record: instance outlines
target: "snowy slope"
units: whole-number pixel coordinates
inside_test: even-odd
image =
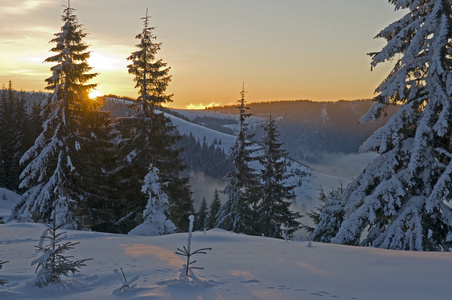
[[[178,130],[181,135],[189,135],[191,132],[195,138],[199,138],[202,142],[204,137],[209,145],[213,143],[216,138],[217,141],[221,140],[221,144],[217,146],[222,148],[226,153],[230,150],[231,146],[234,144],[236,137],[230,134],[222,133],[212,129],[184,120],[169,114],[164,114],[171,119],[172,123],[176,126]]]
[[[37,257],[34,248],[44,228],[43,224],[12,223],[0,225],[1,245],[1,259],[10,261],[0,271],[0,278],[10,281],[0,289],[0,299],[63,299],[67,300],[136,299],[248,299],[360,299],[364,300],[399,299],[422,300],[426,299],[449,300],[452,293],[450,281],[450,269],[452,265],[452,256],[448,253],[411,252],[315,243],[308,247],[308,242],[286,242],[282,240],[241,235],[217,230],[193,233],[192,248],[211,247],[207,254],[197,256],[196,266],[204,267],[204,270],[194,270],[195,275],[205,284],[188,284],[178,279],[184,261],[173,252],[187,244],[187,234],[177,234],[155,237],[143,237],[72,231],[67,232],[68,240],[79,243],[71,253],[76,259],[93,258],[80,272],[64,281],[64,285],[55,285],[42,288],[33,287],[30,282],[34,277],[34,267],[30,266],[31,261]],[[136,275],[140,275],[135,287],[117,296],[113,291],[122,285],[114,270],[121,267],[129,280]]]

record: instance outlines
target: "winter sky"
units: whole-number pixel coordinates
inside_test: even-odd
[[[308,99],[316,101],[371,98],[377,86],[389,72],[390,65],[377,67],[374,71],[370,72],[370,59],[366,53],[380,50],[385,41],[372,38],[383,28],[400,17],[403,13],[395,12],[387,0],[227,0],[71,0],[71,6],[75,8],[79,21],[88,35],[84,41],[90,45],[92,56],[89,62],[100,75],[90,82],[97,83],[99,92],[136,97],[133,78],[127,71],[127,58],[135,49],[135,35],[142,31],[142,19],[148,7],[157,41],[163,43],[158,56],[170,65],[172,78],[168,91],[174,95],[171,107],[184,108],[202,107],[214,104],[232,104],[237,100],[243,81],[248,92],[247,102],[262,101]],[[0,0],[0,83],[5,84],[12,79],[15,89],[30,91],[44,90],[46,78],[50,76],[50,65],[42,63],[45,58],[51,55],[49,42],[62,26],[61,13],[68,0]]]

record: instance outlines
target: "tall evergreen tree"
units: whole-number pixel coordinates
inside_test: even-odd
[[[217,223],[217,215],[220,210],[221,206],[221,202],[219,192],[217,189],[215,189],[214,196],[209,208],[209,214],[208,223],[207,227],[211,229],[216,227]]]
[[[259,191],[260,198],[258,203],[256,203],[254,209],[257,216],[255,224],[255,229],[258,233],[263,234],[268,237],[282,237],[282,228],[287,231],[286,235],[290,236],[301,227],[300,222],[296,220],[301,217],[299,213],[291,211],[290,207],[295,197],[293,190],[295,186],[291,186],[287,184],[287,180],[291,175],[287,173],[287,151],[281,149],[282,143],[278,143],[278,133],[275,120],[270,117],[268,122],[264,127],[265,135],[262,144],[262,155],[259,159],[262,168],[260,176],[262,187]]]
[[[146,176],[150,164],[159,171],[159,182],[162,187],[163,192],[167,194],[171,209],[170,218],[179,229],[188,229],[185,221],[188,216],[193,213],[193,202],[187,178],[180,178],[184,167],[179,157],[180,149],[174,149],[174,144],[180,137],[176,135],[175,128],[163,113],[159,113],[155,110],[156,106],[172,101],[171,96],[164,93],[171,79],[169,72],[170,68],[160,59],[156,59],[156,54],[160,47],[161,43],[155,43],[155,36],[151,33],[155,28],[148,25],[150,17],[146,10],[146,15],[143,19],[144,26],[142,32],[135,37],[141,41],[136,45],[139,49],[131,54],[128,58],[132,63],[128,66],[129,73],[133,75],[139,92],[137,103],[139,111],[136,115],[118,120],[117,125],[122,140],[119,145],[122,159],[120,163],[119,173],[122,179],[122,183],[127,191],[127,195],[123,195],[122,210],[128,212],[127,218],[122,218],[123,227],[129,230],[142,222],[140,215],[146,207],[146,196],[142,193],[140,184]]]
[[[396,9],[409,9],[407,14],[381,31],[377,36],[386,40],[388,44],[379,52],[371,54],[373,67],[387,60],[396,59],[396,63],[391,73],[376,90],[379,94],[376,98],[377,102],[361,121],[373,120],[380,116],[388,105],[401,104],[400,109],[386,124],[372,135],[361,148],[361,151],[376,151],[381,154],[350,184],[345,193],[346,202],[343,222],[332,242],[355,245],[369,245],[382,248],[412,250],[437,250],[448,249],[452,241],[452,211],[449,204],[452,190],[452,106],[451,102],[452,90],[452,11],[450,1],[438,0],[414,1],[390,0]],[[363,240],[362,236],[363,232],[369,232]]]
[[[252,226],[253,213],[251,205],[256,202],[256,188],[258,185],[257,175],[255,170],[251,168],[250,163],[257,159],[253,156],[256,150],[254,143],[251,141],[252,136],[247,133],[248,125],[246,120],[250,115],[245,112],[250,107],[246,107],[245,96],[246,91],[243,86],[241,93],[240,106],[236,107],[239,109],[239,120],[240,130],[234,145],[231,147],[231,155],[233,163],[231,172],[227,175],[228,183],[224,192],[228,197],[227,201],[221,208],[217,217],[217,226],[223,229],[232,231],[253,234],[254,232]]]
[[[168,85],[171,80],[169,73],[170,69],[162,59],[157,59],[156,54],[161,48],[161,43],[155,43],[156,36],[151,32],[156,28],[149,26],[150,17],[148,14],[148,10],[146,10],[146,16],[142,18],[144,26],[142,32],[136,35],[136,39],[140,39],[140,43],[135,46],[140,50],[134,51],[127,59],[132,62],[128,67],[129,73],[134,75],[134,80],[136,83],[135,88],[139,88],[139,96],[137,100],[140,105],[141,112],[147,114],[154,113],[154,107],[168,102],[172,102],[171,96],[165,93]]]
[[[208,221],[208,216],[209,218],[208,212],[208,208],[206,199],[203,197],[200,207],[200,208],[196,215],[196,224],[195,229],[198,230],[203,230],[207,227]]]
[[[80,215],[77,211],[78,204],[86,199],[87,193],[82,183],[87,180],[82,177],[87,176],[81,151],[87,145],[84,130],[84,118],[93,108],[92,103],[88,97],[89,91],[97,85],[86,83],[98,74],[88,72],[92,69],[87,62],[91,52],[87,51],[88,45],[83,42],[86,35],[79,24],[73,8],[68,4],[64,9],[62,17],[63,25],[60,32],[55,34],[55,38],[50,41],[56,44],[50,51],[57,53],[44,61],[56,64],[51,68],[52,76],[46,79],[47,85],[46,89],[53,91],[46,104],[43,112],[46,120],[43,125],[43,130],[33,145],[21,159],[21,163],[28,163],[21,175],[21,187],[27,189],[21,200],[12,213],[11,218],[22,221],[38,221],[48,223],[55,221],[58,226],[64,223],[67,228],[80,228]]]

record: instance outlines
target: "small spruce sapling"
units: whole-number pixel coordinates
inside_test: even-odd
[[[208,250],[212,250],[212,248],[202,248],[191,252],[191,241],[193,228],[194,216],[190,214],[189,218],[190,224],[189,222],[188,242],[187,247],[183,246],[183,250],[179,248],[176,249],[179,250],[175,252],[175,254],[187,257],[186,262],[183,269],[181,270],[185,273],[183,275],[181,272],[181,277],[186,277],[184,276],[193,277],[192,269],[204,269],[201,267],[195,267],[191,265],[197,262],[196,260],[192,261],[190,261],[191,257],[192,256],[196,254],[206,254],[207,249]]]
[[[41,287],[47,286],[50,282],[59,282],[62,275],[66,276],[70,273],[75,274],[83,266],[85,266],[84,262],[92,259],[71,260],[72,256],[68,256],[63,253],[74,248],[79,242],[62,241],[67,237],[64,232],[56,233],[60,228],[66,224],[63,223],[57,226],[55,220],[55,211],[54,216],[51,226],[47,224],[47,228],[42,235],[38,246],[36,246],[36,253],[43,253],[40,257],[32,261],[31,266],[38,264],[35,273],[37,273],[34,285]],[[43,245],[46,239],[50,242],[46,245]]]
[[[0,279],[0,286],[2,286],[6,284],[7,282],[8,284],[8,281],[4,279]],[[4,261],[0,260],[0,269],[2,269],[3,264],[10,262],[8,261]]]

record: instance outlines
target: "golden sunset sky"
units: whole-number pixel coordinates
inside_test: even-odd
[[[318,101],[350,100],[373,97],[374,90],[390,71],[390,65],[380,66],[370,72],[370,59],[366,53],[380,50],[384,44],[383,40],[372,38],[383,28],[399,18],[403,12],[395,12],[387,0],[141,0],[71,0],[71,4],[85,32],[89,34],[85,39],[91,53],[90,64],[99,75],[89,83],[98,83],[98,91],[136,98],[138,92],[134,88],[133,76],[128,74],[126,58],[133,52],[138,41],[134,38],[142,29],[142,19],[148,7],[157,41],[162,43],[162,49],[158,54],[171,68],[172,81],[167,91],[174,94],[173,102],[167,106],[179,108],[202,108],[209,105],[223,105],[235,103],[244,81],[247,92],[247,102],[307,99]],[[48,43],[62,26],[61,15],[67,0],[0,0],[0,83],[5,84],[11,79],[16,90],[43,91],[46,86],[44,80],[49,77],[51,65],[42,63],[44,59],[52,55],[48,50],[54,45]]]

